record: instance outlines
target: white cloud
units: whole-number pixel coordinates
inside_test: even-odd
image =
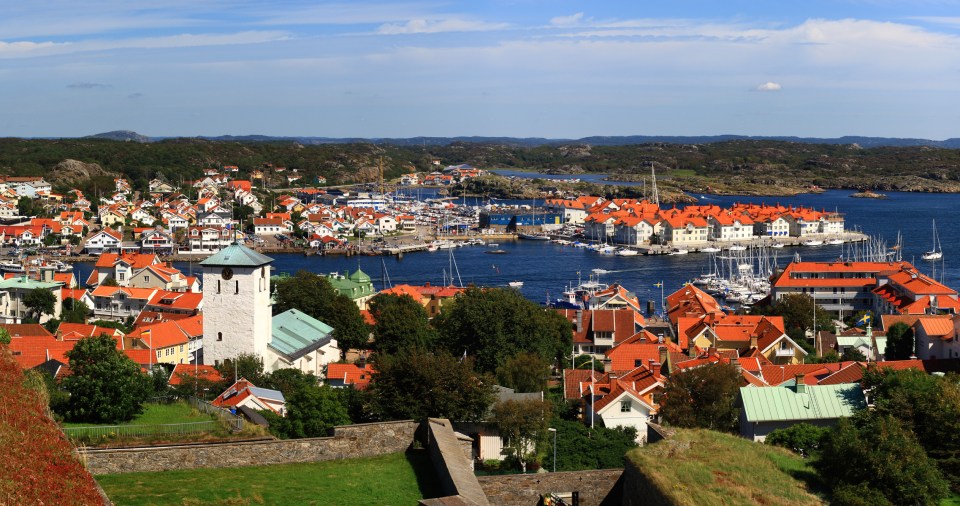
[[[584,17],[584,12],[579,12],[573,15],[565,16],[559,16],[555,17],[550,20],[550,24],[554,26],[566,27],[578,25],[583,21]]]
[[[774,82],[766,82],[755,87],[754,90],[764,92],[773,92],[782,90],[782,85],[778,83]]]
[[[44,42],[34,43],[30,42],[0,43],[0,59],[21,57],[42,56],[123,49],[153,49],[256,44],[287,40],[290,36],[286,32],[274,31],[249,31],[229,34],[179,34],[167,36],[108,40],[89,40],[65,43]]]
[[[376,32],[383,35],[414,34],[433,33],[489,31],[505,29],[510,25],[503,23],[492,23],[458,18],[438,19],[429,19],[422,18],[409,20],[405,23],[389,23],[381,25]]]

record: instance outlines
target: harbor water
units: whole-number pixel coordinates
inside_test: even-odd
[[[696,253],[674,256],[639,256],[626,257],[600,254],[586,249],[540,241],[501,241],[496,249],[505,250],[504,254],[488,254],[489,246],[467,246],[450,250],[408,253],[401,258],[388,256],[305,256],[301,254],[272,254],[274,272],[294,273],[300,270],[322,273],[353,271],[360,268],[372,277],[377,288],[382,288],[388,280],[392,284],[450,284],[460,285],[505,286],[514,281],[522,281],[521,292],[529,299],[540,302],[559,297],[567,287],[588,279],[595,269],[603,269],[599,280],[604,283],[619,283],[636,293],[641,300],[655,300],[659,306],[661,289],[653,285],[663,281],[664,291],[668,294],[712,267],[708,265],[709,255]],[[954,288],[960,287],[960,252],[955,247],[960,241],[960,231],[949,217],[951,212],[960,206],[960,194],[889,193],[885,200],[849,198],[850,191],[831,190],[820,194],[805,194],[794,197],[742,197],[695,195],[700,203],[726,206],[740,202],[792,205],[839,211],[845,215],[847,230],[857,229],[869,235],[881,237],[892,247],[900,233],[903,239],[902,258]],[[823,245],[816,247],[790,247],[769,251],[778,266],[783,267],[799,253],[802,259],[819,261],[836,260],[849,251],[850,245]],[[919,257],[932,247],[932,223],[935,218],[944,255],[935,265]],[[81,283],[85,280],[92,266],[78,263],[74,268]],[[187,273],[200,271],[196,264],[176,263],[177,267]]]

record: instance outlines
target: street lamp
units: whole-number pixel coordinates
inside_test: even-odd
[[[552,427],[547,429],[548,431],[553,433],[553,472],[556,472],[556,465],[557,445],[556,447],[557,441],[557,429]]]

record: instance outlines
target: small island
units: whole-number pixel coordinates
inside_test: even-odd
[[[888,198],[886,194],[878,193],[869,190],[865,190],[855,193],[851,194],[850,197],[855,198],[861,198],[882,199],[886,199]]]

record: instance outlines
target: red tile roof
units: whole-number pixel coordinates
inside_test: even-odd
[[[352,386],[359,390],[363,390],[369,385],[374,369],[372,364],[368,363],[362,368],[354,364],[331,363],[327,365],[327,371],[326,376],[328,381],[338,380],[343,382],[344,386]]]
[[[210,365],[180,364],[176,364],[171,374],[168,384],[172,386],[176,386],[186,382],[190,382],[197,378],[207,381],[214,382],[219,382],[224,379],[217,369]]]

